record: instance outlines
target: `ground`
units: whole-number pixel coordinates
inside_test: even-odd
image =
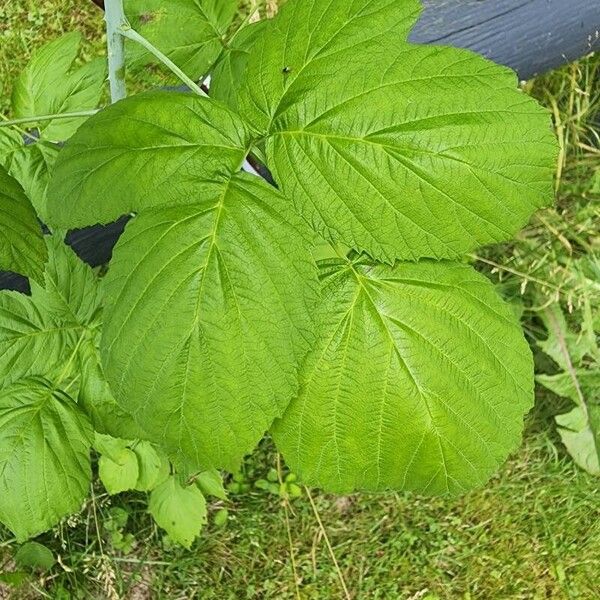
[[[109,499],[99,485],[81,513],[39,539],[59,556],[58,565],[18,589],[0,583],[0,598],[102,598],[303,599],[345,598],[345,587],[350,598],[387,599],[523,599],[600,598],[600,488],[598,480],[578,469],[562,447],[554,430],[552,416],[564,408],[564,404],[539,389],[536,408],[529,417],[523,446],[485,488],[454,500],[434,500],[408,495],[334,497],[315,494],[285,501],[252,485],[278,463],[268,439],[248,461],[243,477],[250,490],[212,506],[210,523],[191,552],[167,546],[147,514],[144,495],[132,494]],[[574,229],[586,240],[591,226],[581,215],[590,208],[593,172],[600,155],[594,116],[600,102],[598,84],[599,62],[596,56],[532,82],[526,88],[552,110],[562,147],[562,160],[558,175],[558,209],[539,214],[517,243],[483,252],[481,267],[496,265],[496,272],[508,276],[508,281],[533,284],[543,274],[569,278],[572,255],[567,256],[560,235]],[[0,6],[0,112],[6,116],[11,83],[37,46],[69,30],[82,30],[85,41],[81,61],[104,53],[101,12],[86,0],[17,0]],[[16,544],[5,530],[0,529],[0,581],[10,579]],[[532,336],[539,325],[526,309],[525,328]],[[230,513],[225,524],[217,525],[213,517],[225,505]],[[523,250],[533,235],[535,250]],[[122,528],[122,509],[126,510],[127,524]],[[546,266],[540,272],[540,257]]]

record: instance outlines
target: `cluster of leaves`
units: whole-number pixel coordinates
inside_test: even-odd
[[[149,509],[160,526],[187,546],[196,532],[182,516],[201,524],[206,511],[197,473],[234,472],[268,429],[301,482],[334,491],[405,489],[432,494],[454,494],[484,483],[519,441],[523,416],[533,402],[533,360],[516,318],[488,281],[462,259],[478,245],[505,240],[519,229],[534,210],[550,202],[556,146],[547,113],[517,89],[515,74],[465,50],[413,45],[406,40],[421,8],[418,0],[289,0],[275,18],[226,36],[235,12],[232,2],[172,0],[151,11],[128,4],[130,19],[194,77],[212,72],[212,98],[173,92],[151,92],[120,101],[83,123],[59,154],[39,214],[54,233],[45,250],[24,191],[5,173],[11,217],[21,223],[21,246],[12,241],[6,219],[0,222],[8,243],[0,249],[0,267],[32,276],[32,297],[4,293],[0,323],[1,368],[7,373],[0,390],[0,519],[22,539],[46,529],[82,504],[91,477],[90,448],[100,450],[100,476],[110,493],[130,489],[151,491]],[[62,231],[115,220],[133,214],[102,282],[59,241]],[[263,160],[274,176],[276,187],[240,169],[250,155]],[[195,25],[193,33],[176,24],[182,14]]]

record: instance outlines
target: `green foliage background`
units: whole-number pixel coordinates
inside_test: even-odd
[[[338,571],[330,555],[320,526],[307,495],[286,501],[268,491],[269,467],[277,468],[277,457],[266,442],[237,477],[230,503],[216,502],[209,508],[212,515],[226,505],[230,515],[223,526],[212,520],[192,552],[165,546],[139,495],[110,499],[99,485],[81,515],[40,539],[60,557],[59,564],[17,589],[0,583],[0,597],[24,598],[295,598],[295,578],[301,582],[301,598],[341,598],[340,575],[355,598],[591,598],[599,596],[600,537],[598,480],[580,471],[566,454],[553,427],[553,415],[566,410],[565,402],[540,389],[522,448],[484,490],[475,491],[458,500],[420,500],[410,496],[316,497],[315,505],[340,567]],[[599,251],[593,220],[598,218],[600,144],[597,125],[600,91],[598,84],[600,57],[593,57],[528,83],[527,90],[553,111],[562,154],[557,180],[558,206],[540,213],[514,243],[480,253],[480,267],[496,278],[507,296],[515,299],[526,316],[526,330],[531,339],[543,335],[543,327],[533,308],[559,299],[574,330],[579,327],[583,297],[596,306],[597,292],[582,285],[577,262]],[[81,0],[19,0],[0,7],[0,107],[4,115],[10,92],[9,86],[36,47],[66,31],[79,30],[85,34],[81,62],[104,54],[103,25],[99,11]],[[15,542],[0,529],[0,582],[14,569]],[[151,68],[133,84],[142,88],[165,80],[163,74]]]

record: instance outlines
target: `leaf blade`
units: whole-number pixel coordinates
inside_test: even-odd
[[[324,288],[321,309],[321,343],[311,352],[301,377],[301,393],[273,429],[274,438],[289,465],[305,482],[334,492],[400,490],[413,490],[422,493],[454,494],[484,483],[519,441],[525,413],[533,404],[533,363],[519,325],[497,297],[490,283],[466,265],[435,263],[373,265],[364,259],[353,262],[329,261],[322,266]]]
[[[41,227],[38,221],[34,210],[22,187],[4,168],[0,166],[0,269],[16,272],[33,278],[39,281],[43,279],[43,265],[47,258],[46,248],[43,240]]]

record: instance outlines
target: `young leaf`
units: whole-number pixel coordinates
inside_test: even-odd
[[[50,382],[40,378],[26,378],[0,390],[0,521],[12,531],[20,542],[51,528],[62,518],[78,510],[87,494],[91,476],[89,451],[91,446],[92,430],[88,421],[75,402],[65,393],[56,389]]]
[[[40,140],[34,143],[25,143],[22,135],[8,128],[1,128],[0,133],[0,164],[20,183],[42,221],[47,223],[46,195],[52,169],[59,151],[56,145]]]
[[[122,101],[86,122],[60,156],[51,187],[51,203],[56,221],[63,225],[82,225],[110,220],[126,212],[137,211],[116,248],[106,281],[107,303],[102,349],[105,372],[120,405],[136,417],[144,430],[168,450],[203,468],[220,467],[234,470],[244,454],[252,449],[274,418],[281,415],[296,389],[296,364],[306,351],[312,328],[311,310],[316,294],[316,273],[301,221],[278,192],[256,177],[238,173],[250,144],[247,129],[238,117],[216,102],[187,94],[153,93]],[[136,178],[122,177],[129,169]]]
[[[165,480],[169,475],[170,471],[170,467],[168,459],[164,453],[158,451],[150,442],[144,441],[140,441],[131,447],[138,460],[139,474],[135,489],[141,491],[150,491]]]
[[[195,485],[183,487],[175,476],[170,476],[168,479],[151,492],[148,509],[158,525],[165,530],[172,540],[189,549],[205,523],[207,513],[205,500],[200,490]]]
[[[12,97],[12,107],[15,118],[22,118],[80,111],[95,108],[99,102],[106,73],[105,62],[99,59],[72,71],[81,41],[81,35],[77,32],[71,32],[45,45],[34,53],[32,59],[16,81]],[[42,138],[53,141],[61,141],[70,137],[82,123],[83,119],[57,119],[41,122],[37,126],[42,131]],[[36,125],[34,120],[29,126]]]
[[[4,168],[0,166],[0,269],[19,273],[33,278],[39,281],[43,280],[43,265],[47,257],[47,251],[43,240],[41,227],[38,221],[34,210],[22,187]]]
[[[106,455],[100,456],[98,463],[99,471],[98,469],[99,477],[107,491],[111,495],[115,495],[125,491],[134,490],[138,481],[139,473],[138,459],[135,453],[129,448],[122,448],[119,453],[112,458]]]
[[[525,224],[532,212],[552,201],[554,164],[558,152],[548,113],[518,89],[515,74],[467,50],[411,44],[406,39],[421,10],[419,0],[334,0],[288,0],[252,48],[239,101],[240,111],[266,141],[267,163],[283,193],[293,200],[306,219],[328,238],[365,251],[380,260],[435,258],[453,258],[482,244],[508,239]]]
[[[51,550],[45,546],[37,542],[30,541],[20,546],[15,555],[15,563],[22,568],[35,570],[40,569],[46,571],[52,568],[56,562],[53,554]]]
[[[288,463],[304,482],[334,492],[397,490],[411,490],[429,494],[454,494],[484,483],[519,443],[524,414],[533,405],[533,363],[530,350],[510,309],[500,300],[490,282],[466,265],[455,263],[397,263],[395,267],[371,264],[362,258],[351,261],[327,261],[322,267],[324,298],[319,310],[321,342],[310,354],[301,377],[301,393],[274,428],[274,436]]]
[[[133,28],[141,34],[164,53],[192,79],[197,79],[208,74],[211,67],[217,60],[224,48],[225,36],[237,11],[238,4],[237,0],[125,0],[125,12]],[[128,48],[128,57],[134,68],[154,63],[156,59],[139,45],[131,44]]]
[[[199,474],[196,478],[196,483],[204,495],[205,496],[213,496],[222,500],[227,500],[227,495],[223,483],[223,478],[220,472],[215,469],[210,469]]]

